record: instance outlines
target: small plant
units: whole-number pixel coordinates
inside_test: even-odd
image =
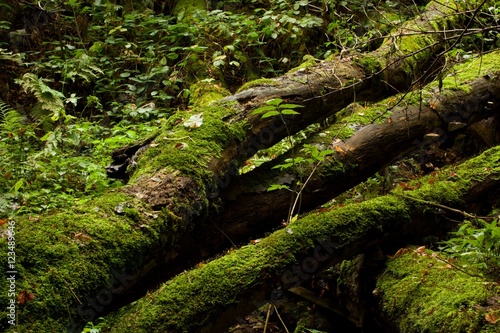
[[[300,175],[300,179],[296,184],[296,189],[292,189],[289,185],[274,184],[269,187],[267,191],[285,189],[294,193],[295,197],[288,214],[287,222],[290,223],[296,220],[298,216],[295,213],[298,209],[299,202],[303,191],[318,167],[324,161],[326,157],[334,152],[333,150],[320,150],[317,146],[305,144],[302,150],[305,156],[299,156],[285,159],[284,163],[274,166],[273,169],[279,169],[282,171],[293,168],[295,171],[300,170],[304,166],[313,166],[305,181],[301,181],[306,175]],[[287,131],[287,140],[289,140],[290,147],[293,147],[292,137],[288,129],[284,116],[289,115],[299,115],[300,113],[294,110],[303,106],[296,104],[291,104],[283,103],[283,99],[277,98],[267,101],[265,106],[258,108],[251,113],[254,114],[262,114],[261,118],[267,118],[276,116],[280,117]]]
[[[251,113],[254,114],[262,114],[262,118],[267,118],[279,115],[282,119],[284,121],[283,115],[296,115],[300,113],[292,109],[300,108],[304,106],[300,105],[294,104],[284,104],[282,99],[277,98],[267,101],[265,106],[258,108]]]
[[[488,223],[482,219],[475,219],[474,221],[466,220],[457,231],[451,233],[452,238],[442,243],[443,245],[440,249],[455,258],[462,258],[465,262],[470,264],[474,267],[484,271],[489,275],[496,278],[500,277],[500,226],[497,218]]]
[[[109,328],[104,319],[103,318],[99,318],[98,321],[100,322],[96,325],[95,326],[92,322],[88,322],[81,333],[98,333],[102,332],[102,328],[103,329]]]

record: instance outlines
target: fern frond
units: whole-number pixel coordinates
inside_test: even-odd
[[[22,55],[18,53],[14,53],[2,48],[0,48],[0,60],[9,60],[14,62],[18,64],[18,65],[22,65]]]
[[[16,110],[12,109],[8,109],[3,115],[3,121],[0,125],[0,136],[3,137],[12,133],[20,133],[25,129],[26,125],[26,118]]]
[[[31,121],[37,125],[46,133],[54,129],[55,125],[51,118],[51,114],[50,110],[43,108],[41,103],[36,103],[31,109],[28,113],[28,115],[31,119]]]
[[[53,121],[57,121],[61,115],[65,116],[64,101],[65,96],[60,92],[51,88],[46,84],[42,78],[38,78],[35,74],[30,73],[26,73],[21,80],[17,80],[16,82],[22,85],[25,92],[32,92],[40,103],[42,108],[51,112],[52,113],[50,119]]]
[[[9,112],[13,111],[18,112],[11,107],[11,106],[6,103],[0,98],[0,123],[4,118],[5,120],[5,115]]]

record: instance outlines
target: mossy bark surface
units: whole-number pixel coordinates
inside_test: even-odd
[[[434,83],[422,91],[423,101],[411,95],[401,101],[400,105],[388,112],[387,107],[400,97],[392,97],[368,107],[360,107],[347,113],[333,125],[309,137],[304,143],[316,145],[320,150],[333,149],[337,152],[328,157],[319,166],[302,192],[301,205],[304,210],[314,207],[319,202],[326,202],[361,182],[399,157],[425,150],[430,146],[453,140],[457,136],[464,133],[470,125],[495,114],[499,104],[500,82],[498,76],[500,65],[496,60],[500,56],[498,52],[484,57],[484,63],[477,60],[455,67],[458,81],[464,82],[458,90],[456,83],[447,82],[440,93]],[[288,158],[308,156],[300,152],[303,145],[294,148],[294,153],[288,153],[249,172],[236,179],[232,185],[220,193],[224,204],[229,208],[222,211],[219,225],[231,238],[244,233],[245,225],[250,229],[259,228],[260,221],[273,222],[278,225],[286,216],[292,195],[288,190],[277,190],[268,192],[267,188],[273,184],[293,186],[300,178],[299,172],[292,168],[286,170],[272,169],[277,165],[282,164]],[[479,72],[489,75],[481,76],[473,81],[469,74]],[[301,174],[309,175],[314,165],[310,165],[306,170],[301,169]],[[230,209],[237,203],[237,209]]]
[[[431,251],[417,251],[409,248],[409,252],[390,260],[384,273],[378,280],[376,292],[380,303],[380,308],[387,322],[392,323],[393,330],[403,333],[418,332],[441,333],[470,332],[493,333],[498,331],[498,324],[488,322],[485,318],[488,312],[495,313],[494,305],[489,311],[486,304],[494,302],[500,293],[500,288],[498,284],[483,278],[469,275],[465,272],[456,269],[436,257],[436,253]]]
[[[182,332],[211,332],[222,331],[237,317],[244,314],[250,304],[263,304],[262,301],[275,299],[286,289],[298,285],[327,264],[337,263],[386,240],[419,230],[436,223],[430,217],[435,214],[427,205],[409,198],[430,201],[454,207],[463,207],[469,198],[468,194],[483,182],[492,181],[498,184],[500,173],[500,147],[495,147],[459,166],[446,169],[437,174],[419,179],[420,189],[406,192],[403,188],[396,189],[392,194],[357,204],[352,204],[324,213],[312,213],[283,229],[275,232],[257,244],[245,246],[199,267],[178,275],[136,303],[126,307],[108,319],[111,324],[110,332]]]

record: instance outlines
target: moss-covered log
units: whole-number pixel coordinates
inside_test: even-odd
[[[417,69],[433,63],[433,56],[441,47],[438,42],[439,33],[422,35],[406,34],[402,30],[395,32],[394,38],[389,38],[379,52],[368,57],[360,56],[332,60],[306,66],[273,81],[274,88],[268,85],[252,87],[224,100],[229,94],[224,88],[215,84],[201,83],[193,87],[193,96],[200,96],[204,103],[194,103],[195,107],[188,111],[181,111],[169,118],[146,148],[134,156],[135,168],[131,174],[129,185],[96,198],[90,198],[77,203],[70,209],[41,216],[21,216],[15,219],[17,245],[16,250],[17,288],[35,294],[35,300],[18,307],[19,329],[28,332],[61,331],[78,331],[86,321],[94,320],[111,309],[137,296],[149,286],[149,279],[154,280],[163,262],[172,262],[179,254],[180,246],[186,238],[219,213],[220,201],[217,197],[217,190],[228,185],[229,180],[236,175],[238,163],[249,157],[258,150],[272,145],[288,134],[281,122],[273,118],[262,119],[249,114],[272,97],[281,97],[288,103],[302,104],[301,115],[289,117],[288,129],[293,133],[316,121],[324,119],[352,102],[354,98],[370,100],[381,98],[392,91],[383,84],[388,81],[392,86],[409,88],[412,77],[421,75]],[[412,24],[420,29],[440,30],[459,17],[446,14],[452,11],[449,6],[433,2],[419,19],[404,26],[409,29]],[[6,305],[9,283],[2,280],[0,301]],[[0,323],[1,328],[13,328],[7,323],[4,308]],[[163,279],[178,271],[161,272]],[[1,243],[3,253],[8,254],[7,243]],[[176,271],[187,265],[176,262]],[[215,105],[208,101],[223,100]],[[7,255],[3,259],[6,267]]]
[[[408,234],[415,235],[425,229],[439,227],[444,221],[442,211],[438,214],[422,200],[462,209],[470,202],[470,193],[475,193],[472,200],[477,200],[477,195],[485,193],[476,189],[490,190],[498,186],[500,179],[500,147],[496,147],[456,167],[450,167],[436,174],[418,180],[411,186],[419,186],[417,190],[409,191],[399,188],[389,195],[357,204],[352,204],[324,213],[313,213],[289,226],[270,235],[257,244],[245,246],[209,263],[178,275],[136,303],[125,308],[108,320],[112,325],[110,332],[217,332],[222,331],[239,316],[243,315],[257,304],[278,298],[288,288],[299,285],[328,264],[340,262],[383,242],[396,238],[400,239]],[[451,331],[444,329],[448,332],[465,331],[453,324],[454,316],[449,316]],[[449,309],[456,312],[463,311],[458,307]],[[485,289],[484,298],[489,294]]]
[[[466,130],[470,125],[495,113],[499,105],[500,82],[492,72],[500,70],[497,60],[497,52],[490,55],[454,68],[454,72],[458,74],[457,80],[464,83],[457,91],[456,83],[445,82],[443,91],[438,93],[435,85],[430,85],[422,94],[426,100],[433,102],[434,108],[414,97],[404,100],[401,107],[393,112],[386,112],[383,119],[379,113],[385,111],[385,102],[378,103],[367,109],[362,110],[363,116],[346,115],[345,122],[340,121],[327,130],[335,136],[320,133],[309,138],[307,142],[330,150],[333,142],[340,137],[344,140],[336,143],[344,153],[340,153],[321,164],[302,193],[302,209],[305,211],[338,195],[360,182],[397,158],[412,150],[423,151],[428,145],[449,140]],[[298,180],[296,174],[288,170],[282,171],[271,168],[291,155],[287,154],[273,162],[262,166],[247,174],[234,178],[229,186],[221,192],[223,210],[214,222],[202,225],[183,239],[179,246],[183,250],[178,252],[176,258],[158,267],[158,270],[174,271],[185,264],[193,265],[209,256],[231,246],[230,241],[238,243],[252,237],[256,232],[264,233],[278,226],[282,220],[286,219],[291,200],[289,191],[283,190],[268,192],[266,188],[272,184],[290,185]],[[475,80],[470,74],[476,74],[479,70],[488,75]],[[366,125],[361,130],[353,131],[352,127],[362,126],[363,121]],[[371,124],[376,117],[384,122],[380,124]],[[424,135],[431,134],[426,140]],[[460,128],[456,129],[457,122]],[[440,136],[434,137],[437,132]]]
[[[498,299],[500,292],[500,288],[497,283],[479,276],[473,276],[470,272],[458,270],[447,263],[439,254],[429,250],[407,249],[406,253],[397,256],[389,261],[386,269],[377,282],[377,286],[374,291],[379,303],[377,315],[385,324],[387,328],[386,332],[408,333],[413,332],[451,332],[471,332],[494,333],[499,331],[498,323],[494,323],[495,313],[498,313]],[[492,318],[488,321],[488,315]]]

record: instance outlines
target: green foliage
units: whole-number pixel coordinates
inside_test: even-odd
[[[293,172],[298,173],[299,179],[294,186],[294,190],[288,185],[278,184],[274,184],[269,187],[268,191],[287,189],[295,194],[295,198],[290,208],[287,221],[289,223],[294,222],[298,217],[295,213],[302,193],[309,180],[315,172],[318,166],[324,161],[326,157],[334,152],[333,150],[320,150],[317,146],[305,144],[302,150],[304,156],[295,156],[285,159],[283,163],[275,165],[272,169],[280,169],[281,171],[290,170]],[[300,113],[294,110],[303,106],[303,105],[283,103],[284,101],[278,97],[267,101],[265,105],[254,110],[251,114],[261,114],[261,118],[265,119],[270,117],[279,116],[286,128],[286,122],[284,116],[289,116],[300,115]],[[284,140],[289,142],[289,147],[293,150],[294,143],[293,138],[290,134],[287,127],[288,137]],[[306,180],[302,179],[306,177],[305,170],[309,172]]]
[[[302,105],[292,104],[284,104],[282,99],[276,98],[267,101],[265,106],[260,107],[254,110],[251,114],[262,114],[261,118],[266,118],[279,115],[279,116],[288,115],[296,115],[301,113],[293,110],[294,109],[303,107]]]
[[[500,226],[497,218],[488,223],[480,218],[472,221],[468,220],[463,223],[457,231],[450,233],[452,237],[449,240],[442,242],[441,250],[445,252],[454,258],[462,258],[460,262],[464,262],[466,266],[471,265],[484,271],[495,278],[500,277]]]
[[[21,54],[12,52],[2,48],[0,48],[0,61],[11,61],[19,65],[23,64],[22,63],[23,56]],[[2,28],[1,24],[0,26],[0,30]],[[2,23],[1,21],[0,24]]]
[[[121,184],[107,179],[105,166],[111,162],[110,154],[112,150],[151,135],[160,123],[129,125],[125,123],[119,124],[112,129],[108,129],[98,124],[84,121],[61,124],[40,137],[38,123],[32,122],[15,110],[10,110],[5,113],[3,122],[0,126],[0,174],[4,177],[0,177],[0,216],[10,215],[13,207],[20,212],[29,213],[37,213],[66,206],[87,195],[95,195],[101,193],[106,189]]]
[[[30,73],[26,73],[21,80],[15,81],[22,86],[25,92],[32,92],[35,96],[40,104],[42,109],[47,111],[51,113],[50,117],[52,121],[56,121],[62,116],[66,116],[64,106],[64,100],[65,96],[60,92],[51,88],[45,83],[43,79],[39,78],[35,75]]]
[[[95,325],[91,322],[87,323],[82,332],[80,333],[98,333],[102,332],[103,328],[105,331],[108,327],[109,328],[104,319],[105,318],[100,318],[98,319],[99,323],[96,325]]]

